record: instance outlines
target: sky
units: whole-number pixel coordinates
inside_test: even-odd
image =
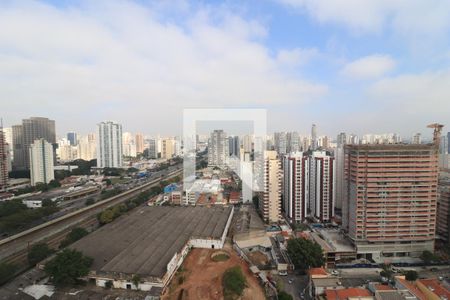
[[[186,1],[180,0],[154,1],[78,0],[17,1],[1,0],[0,8],[0,114],[6,127],[32,116],[44,116],[55,120],[58,135],[74,130],[82,134],[95,131],[98,121],[113,120],[122,124],[123,130],[148,134],[179,135],[182,131],[183,108],[266,108],[269,132],[293,130],[308,134],[312,123],[317,124],[319,133],[334,136],[340,132],[359,134],[397,132],[408,138],[418,131],[429,137],[432,131],[425,126],[437,122],[448,125],[444,130],[450,131],[450,0],[285,0],[211,1]]]

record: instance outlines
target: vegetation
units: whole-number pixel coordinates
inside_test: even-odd
[[[423,251],[420,257],[426,264],[428,264],[432,262],[436,262],[441,260],[440,259],[438,256],[433,253],[429,251]]]
[[[85,205],[88,206],[89,206],[95,203],[95,199],[93,198],[89,198],[85,201]]]
[[[405,279],[409,281],[414,281],[418,279],[418,273],[416,271],[412,270],[408,270],[405,274]]]
[[[53,283],[58,286],[65,285],[71,285],[75,284],[80,277],[86,276],[89,272],[89,267],[92,265],[93,259],[89,257],[85,256],[80,252],[72,249],[65,249],[57,254],[55,258],[54,258],[46,264],[44,269],[46,273],[50,276]]]
[[[235,299],[242,295],[243,292],[247,285],[246,280],[242,272],[241,267],[237,266],[227,269],[223,276],[222,280],[224,299]]]
[[[1,285],[13,278],[17,270],[17,266],[15,265],[3,262],[1,262],[0,265],[0,285]]]
[[[49,248],[47,244],[45,243],[38,243],[31,247],[31,248],[28,253],[28,261],[30,266],[34,266],[39,262],[43,260],[49,256],[53,253],[53,250]]]
[[[284,291],[280,291],[278,294],[278,300],[293,300],[293,297],[291,295]]]
[[[132,280],[133,284],[137,287],[135,288],[138,288],[139,284],[141,280],[141,279],[140,275],[136,274],[134,276],[133,274]]]
[[[73,228],[70,233],[66,236],[66,238],[62,241],[61,242],[59,246],[60,249],[65,247],[71,244],[87,235],[88,235],[88,231],[86,229],[79,227],[75,227],[77,228]]]
[[[297,231],[305,231],[309,229],[307,225],[302,223],[298,223],[294,224],[294,229]]]
[[[113,282],[110,280],[109,280],[105,282],[105,288],[107,289],[111,289],[113,286]]]
[[[211,257],[212,260],[216,262],[220,262],[225,261],[229,259],[229,256],[227,254],[223,253],[218,253],[220,254],[217,254]]]
[[[296,268],[302,270],[306,270],[313,267],[320,267],[324,265],[325,261],[322,249],[318,243],[314,242],[306,239],[298,238],[288,240],[287,249],[290,257]]]
[[[73,169],[71,172],[72,175],[90,175],[91,173],[91,168],[97,166],[96,159],[95,159],[88,161],[80,159],[79,159],[70,163],[71,165],[75,165],[79,167],[77,169]]]
[[[120,189],[114,188],[116,189],[107,190],[103,190],[101,193],[101,200],[103,200],[117,195],[121,193]]]

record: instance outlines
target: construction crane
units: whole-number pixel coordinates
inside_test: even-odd
[[[436,123],[435,123],[428,125],[427,128],[432,128],[434,129],[433,136],[433,142],[437,148],[438,147],[440,146],[440,140],[442,128],[444,127],[444,125]]]

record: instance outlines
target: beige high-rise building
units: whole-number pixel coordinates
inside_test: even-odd
[[[166,159],[170,159],[174,156],[175,152],[175,143],[174,139],[170,138],[165,138],[161,140],[161,158]]]
[[[139,154],[144,152],[144,137],[142,133],[137,133],[135,137],[136,152]]]
[[[77,150],[78,158],[89,161],[96,158],[96,143],[95,134],[92,133],[82,137],[78,140]]]
[[[346,200],[343,204],[343,226],[349,237],[356,246],[358,254],[383,262],[394,256],[418,256],[425,250],[433,251],[435,238],[436,218],[438,175],[438,157],[435,145],[429,144],[386,144],[380,145],[369,144],[365,145],[345,145]]]
[[[8,177],[8,155],[7,150],[8,152],[7,146],[4,135],[3,128],[0,127],[0,191],[2,191],[6,189]]]
[[[259,208],[263,217],[263,220],[268,223],[277,223],[281,218],[281,163],[279,159],[276,151],[266,151],[264,155],[264,191],[260,197],[259,202]]]
[[[53,180],[54,180],[54,167],[53,146],[44,139],[38,139],[33,142],[30,146],[29,151],[30,171],[31,181],[31,185],[34,186],[38,183],[42,183],[46,184]]]

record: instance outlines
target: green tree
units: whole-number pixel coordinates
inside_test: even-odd
[[[59,248],[63,248],[71,244],[87,235],[88,235],[88,231],[85,229],[80,227],[76,227],[71,230],[71,231],[61,243],[60,242]]]
[[[242,295],[243,292],[247,285],[246,280],[244,276],[240,267],[236,266],[229,269],[225,271],[222,280],[224,299],[233,299]]]
[[[42,207],[56,207],[56,203],[50,199],[46,199],[42,200]]]
[[[380,272],[380,276],[390,279],[392,277],[393,273],[393,272],[390,265],[386,264],[383,264],[382,267],[382,271]]]
[[[48,247],[49,246],[45,243],[38,243],[31,247],[31,248],[28,253],[28,261],[30,266],[34,266],[39,262],[46,258],[51,254],[54,252]]]
[[[89,198],[85,201],[85,205],[88,206],[89,206],[95,203],[95,202],[94,198]]]
[[[291,295],[284,291],[282,291],[278,293],[278,300],[293,300],[293,297]]]
[[[15,265],[3,262],[1,262],[0,265],[0,285],[5,283],[9,280],[12,279],[15,274],[15,273],[17,270],[17,266]]]
[[[136,287],[137,289],[139,286],[139,282],[140,284],[141,279],[140,275],[136,274],[134,276],[133,274],[132,281],[133,283]]]
[[[48,184],[48,188],[50,189],[60,187],[61,185],[59,181],[55,180],[51,180]]]
[[[85,256],[81,252],[71,249],[65,249],[57,254],[55,258],[54,258],[46,264],[44,269],[46,273],[50,276],[53,283],[58,286],[65,285],[70,285],[75,284],[78,278],[85,276],[89,273],[89,267],[93,264],[93,259],[89,257]]]
[[[405,279],[409,281],[414,281],[418,279],[418,273],[416,271],[412,270],[408,270],[405,274]]]
[[[114,212],[110,209],[108,209],[104,211],[100,214],[99,220],[101,224],[106,224],[112,222],[114,219]]]
[[[423,251],[420,257],[426,264],[428,264],[434,261],[438,261],[439,259],[439,257],[433,253],[429,251],[425,250],[427,251]]]
[[[313,267],[320,267],[324,265],[325,261],[322,248],[315,242],[306,239],[300,238],[295,238],[288,241],[287,249],[290,257],[296,268],[302,270],[306,270]]]

